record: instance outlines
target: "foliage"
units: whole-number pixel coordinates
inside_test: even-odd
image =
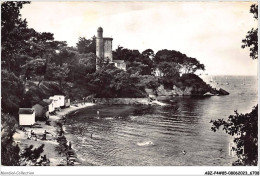
[[[23,6],[23,5],[31,2],[25,2],[21,1],[15,2],[6,2],[8,1],[1,3],[1,54],[2,66],[10,71],[11,70],[15,71],[14,64],[15,66],[15,59],[17,55],[20,55],[24,53],[25,49],[25,47],[28,47],[27,42],[29,38],[27,34],[31,32],[27,28],[27,24],[26,20],[22,20],[21,17],[20,10]]]
[[[243,43],[241,47],[244,48],[248,47],[250,50],[250,57],[253,59],[258,59],[258,28],[256,29],[253,28],[249,31],[248,32],[245,38],[245,39],[242,40],[242,44]],[[252,13],[253,14],[255,19],[258,20],[258,6],[257,4],[253,4],[252,6],[251,4],[250,13]]]
[[[78,51],[80,54],[83,53],[94,53],[95,55],[96,51],[96,38],[94,35],[91,39],[87,39],[84,37],[80,37],[78,43],[76,44],[77,46]]]
[[[22,66],[24,73],[25,79],[30,81],[31,77],[41,76],[45,74],[46,70],[46,61],[45,59],[37,58],[36,59],[32,59],[27,62],[27,63]]]
[[[24,92],[24,86],[22,81],[12,73],[11,73],[6,70],[2,70],[1,73],[1,104],[2,112],[13,114],[16,114],[23,98]]]
[[[2,62],[2,68],[4,68],[15,73],[15,74],[19,76],[21,71],[21,67],[28,59],[32,58],[36,58],[38,57],[43,58],[47,51],[49,52],[50,49],[56,49],[60,46],[64,45],[64,42],[60,42],[54,41],[53,34],[45,32],[41,33],[36,32],[34,29],[28,28],[26,20],[21,19],[20,9],[26,4],[31,2],[19,1],[6,1],[1,4],[1,16],[2,14],[1,27],[2,32],[1,35],[1,42],[2,46],[1,48],[2,56],[1,54]]]
[[[154,62],[157,64],[165,62],[169,63],[173,63],[176,65],[178,65],[179,73],[183,73],[186,74],[190,73],[194,73],[198,70],[205,70],[205,66],[199,62],[196,58],[188,57],[180,52],[179,51],[169,50],[164,49],[157,52],[154,59]]]
[[[49,80],[58,81],[60,86],[60,89],[62,89],[62,84],[68,76],[69,70],[68,65],[65,63],[60,66],[61,65],[57,65],[53,63],[49,65],[47,71],[46,76],[48,79]]]
[[[108,67],[104,67],[92,74],[88,74],[85,78],[84,82],[88,83],[87,84],[86,86],[88,90],[94,94],[98,97],[109,98],[115,97],[119,98],[128,97],[144,97],[146,96],[144,92],[144,87],[138,84],[140,80],[139,80],[138,76],[132,75],[122,70],[118,69],[111,65],[106,66]]]
[[[202,95],[206,93],[206,92],[210,92],[212,90],[211,86],[207,84],[198,76],[194,74],[183,74],[181,77],[174,82],[175,85],[183,90],[187,87],[192,87],[192,94],[195,95]]]
[[[19,154],[20,150],[18,146],[14,144],[13,138],[13,134],[15,133],[17,123],[14,117],[8,114],[1,113],[1,147],[1,164],[5,166],[18,166],[20,157]]]
[[[256,166],[258,161],[258,104],[257,106],[253,108],[252,112],[244,114],[240,114],[236,111],[235,110],[235,115],[231,115],[229,116],[227,121],[226,122],[224,119],[220,119],[213,121],[210,122],[213,123],[211,130],[215,132],[222,126],[223,126],[223,130],[230,135],[234,136],[234,141],[236,145],[236,148],[234,148],[238,157],[238,160],[232,165],[252,165]],[[244,155],[242,151],[242,150],[244,150]]]
[[[86,74],[90,74],[95,72],[96,70],[96,55],[92,53],[89,53],[85,54],[77,54],[74,56],[74,60],[67,66],[69,67],[68,80],[76,83],[80,82],[84,77]]]
[[[40,154],[44,151],[43,147],[44,149],[44,145],[43,143],[40,147],[33,149],[33,145],[31,145],[27,148],[25,148],[25,149],[21,154],[20,163],[22,164],[19,164],[24,166],[26,165],[33,166],[31,165],[36,165],[37,161],[37,159],[42,155]]]

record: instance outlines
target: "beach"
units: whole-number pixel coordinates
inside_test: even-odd
[[[68,108],[62,109],[55,114],[57,115],[50,115],[48,121],[50,121],[50,125],[48,125],[43,121],[37,121],[37,127],[24,127],[24,130],[18,129],[17,129],[15,134],[13,136],[14,140],[19,146],[22,152],[25,148],[27,148],[31,145],[33,145],[33,149],[37,148],[44,144],[43,152],[41,153],[41,157],[42,156],[46,155],[47,159],[49,159],[50,163],[49,164],[50,166],[67,165],[67,160],[68,160],[67,156],[65,152],[61,152],[57,149],[59,148],[60,144],[57,140],[58,135],[61,122],[62,118],[67,114],[80,109],[95,105],[95,104],[91,103],[87,103],[83,104],[81,103],[77,103],[79,104],[73,104]],[[81,165],[81,163],[73,149],[71,151],[75,155],[71,156],[71,160],[73,160],[73,165]],[[32,137],[28,140],[28,135],[31,131],[32,129],[35,134],[36,134],[36,137]],[[45,129],[47,133],[46,138],[46,140],[42,140],[42,136],[43,136]],[[65,130],[63,135],[66,139],[67,134],[68,135]]]

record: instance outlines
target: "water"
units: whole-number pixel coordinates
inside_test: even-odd
[[[83,160],[83,165],[99,165],[112,166],[116,165],[133,166],[187,166],[192,165],[199,166],[230,165],[234,159],[228,155],[228,143],[233,139],[221,130],[214,133],[211,129],[210,119],[215,120],[219,118],[227,119],[229,115],[234,114],[234,109],[242,113],[250,112],[253,106],[257,104],[257,77],[244,77],[230,76],[228,77],[218,76],[214,78],[218,81],[211,84],[214,86],[219,86],[231,93],[227,96],[199,97],[176,97],[171,100],[163,102],[169,104],[165,106],[151,105],[153,106],[143,105],[134,106],[130,105],[99,105],[80,110],[71,114],[67,121],[66,130],[70,133],[69,140],[73,141],[73,146],[79,155]],[[209,77],[203,77],[205,81],[209,82]],[[100,113],[99,118],[97,115],[97,109]],[[187,152],[185,155],[181,152],[184,150]],[[91,132],[94,136],[91,138]],[[225,82],[229,82],[228,86]]]

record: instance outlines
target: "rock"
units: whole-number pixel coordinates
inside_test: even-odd
[[[193,88],[191,87],[185,87],[185,89],[183,90],[174,85],[173,88],[173,92],[172,90],[173,95],[182,96],[187,96],[192,95],[192,92]]]
[[[229,95],[229,92],[225,91],[224,89],[220,88],[218,92],[219,92],[219,95]]]
[[[165,89],[163,85],[160,85],[157,89],[156,91],[158,96],[172,96],[173,94],[173,90],[167,89]]]
[[[183,91],[181,89],[174,85],[173,88],[173,95],[180,96],[184,95],[183,94]]]
[[[184,96],[188,96],[193,94],[192,93],[193,88],[191,87],[186,87],[183,93]]]

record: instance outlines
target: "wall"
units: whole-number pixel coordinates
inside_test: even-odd
[[[148,104],[149,102],[148,98],[95,98],[96,102],[96,103],[101,104]]]
[[[112,55],[112,38],[105,38],[103,39],[104,45],[104,58],[107,58],[108,57],[110,62],[113,60]]]
[[[63,96],[55,95],[54,97],[56,98],[57,96],[57,98],[59,102],[59,107],[61,107],[65,106],[65,96]]]
[[[53,102],[49,105],[48,106],[49,112],[53,112],[54,110],[54,106]]]
[[[58,100],[56,96],[55,98],[53,97],[48,98],[53,100],[54,109],[55,108],[59,108],[60,106],[59,100]]]
[[[103,42],[103,38],[98,38],[97,36],[96,41],[96,55],[98,58],[102,58],[104,55],[104,47],[102,46],[104,46]]]
[[[19,114],[19,125],[33,125],[35,122],[35,112],[32,114]]]

